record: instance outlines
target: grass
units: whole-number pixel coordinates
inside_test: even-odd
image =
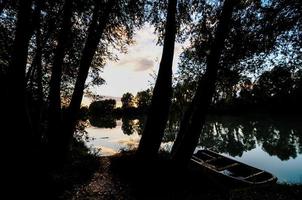
[[[247,188],[231,188],[222,182],[219,186],[209,180],[201,174],[195,174],[186,169],[175,168],[175,165],[170,161],[166,159],[168,155],[162,154],[156,159],[151,161],[143,161],[136,159],[134,152],[125,152],[111,157],[111,167],[114,174],[130,185],[132,199],[184,199],[188,200],[203,199],[211,199],[224,200],[226,199],[239,200],[243,199],[248,200],[266,200],[270,199],[277,200],[300,200],[302,196],[302,185],[275,184],[263,187]]]
[[[48,172],[45,185],[46,187],[44,193],[46,193],[48,199],[65,199],[64,194],[65,196],[66,192],[71,190],[78,185],[82,185],[86,183],[91,179],[93,175],[99,168],[100,162],[100,158],[94,153],[90,152],[90,150],[86,147],[84,143],[76,141],[73,146],[73,148],[70,154],[70,157],[66,163],[58,169]]]
[[[136,157],[134,151],[127,151],[108,157],[98,157],[93,154],[90,154],[80,146],[73,153],[73,161],[67,164],[60,170],[52,174],[52,182],[55,189],[49,192],[54,192],[51,199],[66,199],[80,200],[84,199],[95,200],[99,199],[106,200],[116,199],[133,200],[165,199],[166,200],[197,200],[201,199],[232,200],[266,200],[270,199],[277,200],[300,200],[302,196],[302,185],[275,184],[270,186],[263,187],[230,189],[222,182],[219,187],[201,174],[192,173],[192,171],[182,168],[176,168],[174,164],[169,160],[167,153],[161,153],[158,158],[151,160],[141,160]]]

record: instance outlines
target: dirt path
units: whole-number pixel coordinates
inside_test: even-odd
[[[65,192],[63,196],[59,199],[83,200],[94,200],[98,199],[107,200],[125,200],[132,199],[129,191],[129,187],[125,184],[120,182],[119,178],[113,176],[110,169],[110,159],[107,157],[103,157],[100,160],[100,169],[94,174],[92,179],[88,183],[78,186],[76,186],[73,190]]]

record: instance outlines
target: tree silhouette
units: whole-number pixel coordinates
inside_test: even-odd
[[[147,112],[148,109],[151,103],[152,94],[151,93],[150,89],[148,89],[143,91],[137,92],[137,93],[135,97],[136,104],[138,109],[143,113]]]
[[[65,54],[70,36],[71,29],[72,23],[73,0],[65,0],[63,8],[63,19],[60,32],[58,38],[58,42],[52,68],[51,79],[49,85],[50,85],[49,96],[49,108],[48,115],[49,119],[48,132],[48,140],[50,151],[56,157],[61,155],[62,149],[66,149],[66,146],[61,138],[62,137],[61,130],[62,125],[61,102],[61,85],[62,71]]]
[[[126,92],[128,93],[123,94],[122,99],[121,97],[122,107],[124,109],[130,108],[134,106],[134,96],[130,93]]]
[[[172,93],[172,67],[174,51],[175,40],[176,34],[176,22],[177,4],[177,0],[169,0],[168,4],[166,22],[165,29],[165,33],[163,45],[163,51],[158,74],[154,89],[150,108],[145,125],[145,126],[139,145],[138,150],[138,154],[142,157],[154,157],[157,155],[164,132],[164,131],[168,118],[169,111],[171,103]]]
[[[67,112],[66,118],[64,119],[65,123],[64,135],[61,135],[61,140],[64,141],[64,146],[68,147],[72,139],[76,124],[78,118],[77,118],[81,103],[84,91],[85,85],[86,80],[88,75],[89,69],[98,46],[100,40],[109,20],[110,14],[115,3],[115,1],[110,1],[104,5],[100,5],[100,1],[96,1],[95,8],[90,26],[89,26],[87,39],[82,53],[79,67],[79,71],[71,101],[69,106]],[[104,6],[104,11],[100,14],[100,6]]]
[[[235,11],[230,25],[231,28],[225,42],[225,47],[222,53],[222,57],[219,62],[220,68],[218,72],[219,76],[216,82],[216,89],[213,103],[221,102],[221,107],[225,107],[229,103],[231,104],[237,95],[239,83],[248,77],[255,78],[272,66],[282,66],[289,70],[298,69],[301,62],[300,53],[296,50],[300,48],[297,39],[301,33],[301,14],[295,11],[301,9],[301,4],[297,1],[280,1],[272,1],[267,4],[260,3],[256,1],[241,2],[240,6]],[[206,59],[210,49],[213,39],[214,32],[217,26],[218,14],[220,8],[218,4],[205,4],[197,4],[198,11],[192,10],[192,12],[202,12],[199,18],[190,22],[192,28],[189,48],[188,46],[181,55],[181,62],[179,66],[177,82],[181,85],[190,90],[188,93],[194,93],[197,87],[187,88],[188,82],[192,84],[197,84],[198,78],[204,74],[206,65]],[[229,99],[233,95],[233,99]]]
[[[32,35],[31,27],[32,23],[31,19],[32,13],[32,0],[26,0],[24,1],[19,1],[16,6],[17,10],[17,18],[15,28],[15,36],[11,46],[12,48],[11,54],[9,58],[9,62],[8,67],[1,81],[3,85],[4,93],[3,101],[5,118],[4,121],[5,126],[12,127],[16,127],[5,137],[9,137],[7,141],[14,141],[15,139],[17,145],[30,155],[29,159],[34,158],[32,157],[33,145],[33,134],[32,124],[28,109],[25,78],[27,59],[30,39]],[[14,122],[19,121],[22,126],[15,126]]]
[[[90,104],[89,109],[89,115],[94,116],[102,116],[110,114],[112,114],[114,109],[116,105],[116,101],[113,99],[104,99],[106,100],[95,101]]]
[[[210,53],[207,59],[207,68],[204,77],[200,79],[196,93],[193,99],[192,103],[189,108],[186,112],[184,116],[183,120],[180,126],[180,130],[177,137],[172,149],[172,156],[174,160],[181,164],[185,164],[189,161],[198,142],[199,136],[203,126],[205,122],[205,116],[208,108],[211,102],[215,89],[215,83],[217,78],[217,74],[219,67],[219,62],[224,45],[225,38],[226,38],[230,28],[230,24],[233,11],[234,8],[239,1],[225,0],[221,13],[220,18],[215,35],[215,38],[212,45],[210,49]]]

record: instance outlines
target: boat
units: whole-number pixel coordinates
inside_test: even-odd
[[[274,183],[278,180],[275,176],[268,172],[251,166],[235,160],[222,155],[210,150],[204,149],[206,150],[199,150],[192,156],[191,160],[194,167],[198,170],[202,169],[202,170],[208,177],[217,182],[224,184],[230,184],[233,186],[250,186],[265,185]]]

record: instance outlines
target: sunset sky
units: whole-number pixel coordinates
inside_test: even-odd
[[[100,95],[105,96],[121,97],[125,92],[130,92],[134,95],[139,91],[149,88],[150,82],[155,82],[150,75],[155,72],[157,74],[158,69],[162,51],[162,46],[156,46],[157,37],[154,33],[154,29],[149,25],[145,25],[141,30],[137,31],[134,37],[135,43],[128,47],[128,54],[119,54],[119,61],[115,62],[108,62],[105,67],[102,76],[107,83],[103,85],[94,89],[95,92]],[[176,66],[178,62],[178,57],[182,49],[181,44],[176,44],[175,49],[173,69],[174,73],[176,70]]]

